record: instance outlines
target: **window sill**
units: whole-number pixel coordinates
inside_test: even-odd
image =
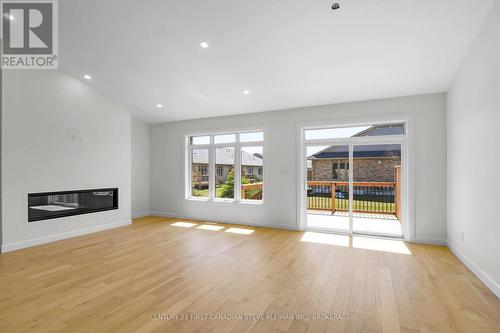
[[[212,203],[233,204],[254,205],[261,205],[264,203],[263,200],[254,200],[256,201],[248,200],[242,200],[238,201],[229,199],[219,199],[221,198],[212,199],[200,197],[189,197],[184,200],[198,202]]]
[[[210,199],[206,197],[190,197],[186,198],[186,200],[193,201],[206,202],[210,201]]]
[[[265,202],[262,200],[241,200],[236,203],[242,204],[255,205],[261,205]]]

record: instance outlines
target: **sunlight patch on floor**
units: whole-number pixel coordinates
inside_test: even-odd
[[[172,224],[171,225],[171,226],[180,227],[188,228],[193,227],[197,225],[196,223],[182,222],[177,222]]]
[[[199,229],[213,231],[218,231],[224,229],[224,227],[223,226],[211,225],[204,224],[195,228]]]
[[[369,233],[383,234],[388,236],[399,237],[402,235],[402,226],[399,220],[393,215],[383,214],[353,213],[353,227],[356,232],[371,234]],[[348,212],[336,212],[333,214],[328,211],[309,211],[307,215],[307,227],[329,230],[337,230],[348,231],[350,227]]]
[[[305,232],[303,236],[300,241],[303,242],[316,243],[321,244],[334,245],[346,247],[349,247],[349,236],[339,235],[324,233],[309,232]]]
[[[353,236],[353,242],[352,247],[355,248],[386,252],[396,253],[400,254],[411,255],[411,252],[403,241],[397,240],[384,239],[364,237],[359,237]]]
[[[251,234],[255,231],[250,229],[236,228],[230,228],[225,231],[225,232],[230,233],[242,234],[247,235]]]

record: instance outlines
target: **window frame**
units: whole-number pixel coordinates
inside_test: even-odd
[[[307,121],[299,122],[296,127],[298,141],[299,145],[297,151],[298,156],[300,156],[298,163],[298,171],[296,181],[297,189],[306,189],[307,175],[307,166],[306,162],[307,154],[306,145],[331,145],[332,143],[343,144],[347,143],[345,139],[322,139],[306,140],[305,135],[305,130],[324,128],[339,128],[404,123],[405,127],[405,135],[371,136],[368,141],[365,137],[357,137],[346,140],[355,145],[369,142],[371,143],[376,142],[385,144],[389,143],[402,144],[402,158],[404,166],[402,169],[402,200],[403,204],[402,219],[406,222],[403,226],[403,236],[406,241],[414,241],[416,233],[415,229],[416,225],[414,217],[415,213],[415,137],[415,118],[413,114],[392,114],[390,115],[379,115],[374,117],[370,116],[345,118],[341,120],[337,119],[314,121]],[[307,230],[307,203],[305,190],[300,190],[297,200],[297,212],[298,230]]]
[[[264,204],[266,178],[265,173],[266,165],[266,135],[265,130],[261,128],[254,129],[217,132],[208,134],[204,133],[201,134],[197,133],[186,135],[185,139],[186,149],[186,165],[185,167],[186,173],[185,186],[186,184],[185,199],[187,200],[211,202],[236,203],[257,204]],[[243,147],[262,147],[263,162],[262,163],[262,200],[257,200],[241,199],[241,170],[242,166],[241,159],[241,152]],[[217,148],[234,148],[234,161],[235,179],[234,198],[216,198],[216,179],[217,175],[215,154]],[[208,197],[196,197],[192,195],[192,153],[193,149],[208,149],[208,174],[209,180]],[[255,133],[258,132],[263,132],[263,141],[240,142],[240,134],[247,133]],[[214,141],[215,136],[226,134],[235,134],[236,138],[235,142],[223,143],[216,144]],[[210,136],[210,144],[202,144],[196,145],[191,143],[191,137]]]

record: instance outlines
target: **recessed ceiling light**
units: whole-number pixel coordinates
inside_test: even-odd
[[[244,89],[243,94],[248,95],[250,94],[250,91],[249,90],[245,90]]]
[[[161,104],[156,104],[157,109],[158,108],[162,108],[164,106]]]
[[[92,78],[90,75],[86,74],[82,76],[84,77],[82,78],[85,78],[87,80],[91,80]]]
[[[203,48],[208,48],[209,46],[208,42],[204,41],[200,41],[202,42],[199,42],[200,47]]]

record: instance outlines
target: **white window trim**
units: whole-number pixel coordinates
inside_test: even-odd
[[[186,147],[186,159],[185,200],[201,202],[232,203],[237,203],[257,205],[263,204],[265,199],[266,173],[266,133],[263,128],[238,131],[229,131],[206,134],[190,134],[185,137]],[[263,178],[262,183],[262,200],[253,200],[241,199],[241,187],[235,185],[241,183],[241,149],[245,147],[255,147],[257,146],[262,147],[263,160],[262,167],[262,174]],[[228,198],[215,198],[215,192],[216,168],[215,157],[216,148],[224,148],[226,147],[234,148],[235,152],[234,158],[235,178],[234,199]],[[192,149],[208,149],[209,161],[208,167],[209,185],[209,197],[198,197],[192,196]],[[240,142],[240,134],[255,132],[262,132],[264,137],[263,141],[244,142]],[[236,134],[236,141],[231,143],[223,143],[215,144],[214,139],[215,135]],[[195,136],[210,136],[210,144],[194,145],[190,143],[190,138]]]

